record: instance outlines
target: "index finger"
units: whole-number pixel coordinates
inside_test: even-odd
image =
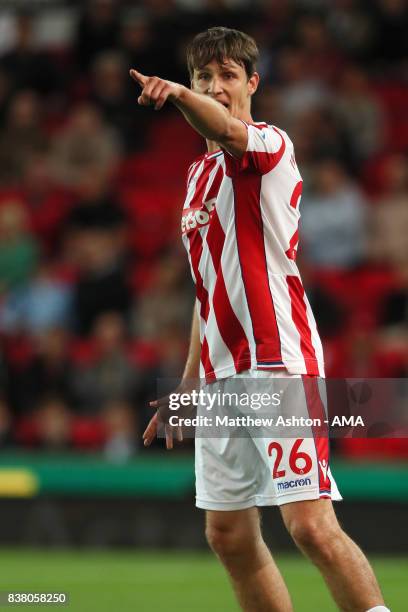
[[[143,87],[147,81],[147,77],[145,76],[141,73],[134,69],[130,69],[130,71],[129,72],[131,77]]]
[[[155,400],[149,402],[149,405],[154,408],[158,408],[164,406],[165,406],[169,403],[170,395],[165,395],[167,396],[164,396]]]

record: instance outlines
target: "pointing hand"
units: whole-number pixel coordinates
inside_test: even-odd
[[[140,96],[138,98],[139,105],[146,106],[154,106],[155,110],[160,110],[163,106],[166,100],[173,101],[177,100],[181,94],[183,86],[177,83],[165,80],[155,76],[152,77],[146,76],[134,69],[130,69],[130,76],[139,84],[142,89]]]

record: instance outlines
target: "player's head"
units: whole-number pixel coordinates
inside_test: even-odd
[[[223,27],[213,27],[197,35],[190,44],[187,50],[187,62],[192,89],[211,96],[226,106],[232,115],[239,117],[249,111],[251,99],[257,88],[260,77],[256,71],[256,65],[259,55],[256,43],[253,38],[243,32]]]

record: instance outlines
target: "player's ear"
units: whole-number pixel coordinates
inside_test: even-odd
[[[248,83],[248,93],[249,95],[253,95],[256,91],[258,87],[260,78],[259,74],[255,71],[252,76],[249,78]]]
[[[191,90],[195,91],[195,69],[192,75],[191,73],[190,80],[190,86]]]

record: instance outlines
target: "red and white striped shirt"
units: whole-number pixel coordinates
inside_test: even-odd
[[[208,153],[198,158],[188,169],[187,192],[182,215],[182,236],[188,254],[198,299],[201,347],[200,375],[209,381],[230,376],[246,369],[286,367],[289,373],[324,376],[323,352],[315,321],[295,263],[298,240],[299,205],[302,189],[302,180],[296,164],[292,142],[285,132],[264,123],[249,124],[247,152],[238,160],[224,150]]]

